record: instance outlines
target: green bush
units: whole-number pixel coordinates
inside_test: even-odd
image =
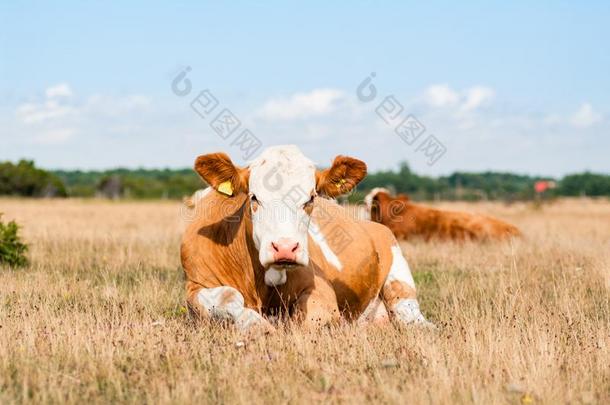
[[[585,172],[586,173],[567,175],[561,180],[559,190],[562,195],[576,196],[583,195],[590,196],[610,196],[610,176],[608,175]]]
[[[67,194],[63,182],[55,175],[47,171],[35,167],[34,161],[22,160],[15,164],[8,162],[0,162],[0,195],[6,195],[32,197],[65,197]]]
[[[2,214],[0,214],[0,265],[7,265],[15,267],[25,266],[28,262],[28,261],[25,255],[28,249],[27,245],[21,242],[18,233],[19,227],[13,220],[6,225],[1,219]]]

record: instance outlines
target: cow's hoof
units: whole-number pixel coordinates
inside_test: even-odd
[[[275,332],[276,328],[266,319],[257,312],[251,309],[245,309],[237,320],[236,325],[241,332],[249,336],[259,336]]]
[[[275,333],[278,330],[273,326],[269,322],[265,321],[251,326],[251,327],[241,333],[248,339],[256,339],[268,335]]]
[[[436,330],[438,328],[433,323],[425,319],[420,310],[418,302],[414,299],[403,299],[395,306],[392,312],[396,320],[402,324],[409,327],[414,326],[423,328]]]
[[[408,328],[416,328],[424,330],[432,330],[437,331],[438,327],[433,323],[427,320],[421,315],[414,319],[406,320],[400,317],[395,317],[394,319],[395,323],[401,327]]]

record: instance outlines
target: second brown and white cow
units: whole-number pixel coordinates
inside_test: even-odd
[[[427,241],[432,239],[462,241],[467,240],[495,240],[521,236],[520,231],[512,225],[492,217],[464,212],[441,210],[414,203],[405,195],[391,196],[388,190],[384,188],[375,188],[364,198],[371,220],[382,224],[391,229],[395,236],[400,239],[409,239],[415,237],[420,237]]]
[[[196,159],[195,169],[212,188],[196,202],[197,214],[185,232],[181,249],[182,262],[186,277],[187,302],[193,312],[205,318],[231,321],[243,331],[255,326],[269,327],[265,315],[282,311],[309,326],[318,326],[344,318],[354,320],[375,314],[388,315],[401,323],[430,325],[420,310],[410,269],[392,233],[384,226],[368,221],[354,220],[332,199],[353,189],[366,173],[366,165],[359,160],[339,155],[330,168],[321,171],[294,146],[278,146],[267,149],[246,168],[237,167],[224,153],[203,155]],[[387,311],[376,311],[381,300]]]

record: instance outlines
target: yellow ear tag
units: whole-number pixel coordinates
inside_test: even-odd
[[[218,185],[217,191],[228,196],[232,196],[233,195],[233,191],[231,181],[225,181]]]
[[[342,185],[346,183],[346,180],[344,179],[340,179],[339,182],[335,183],[335,184],[337,188],[341,188]]]

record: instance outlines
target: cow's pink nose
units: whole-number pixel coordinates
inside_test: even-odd
[[[271,243],[272,249],[273,249],[274,259],[275,262],[280,262],[284,261],[289,262],[296,262],[296,253],[299,247],[299,243],[287,238],[282,238],[277,241]]]

